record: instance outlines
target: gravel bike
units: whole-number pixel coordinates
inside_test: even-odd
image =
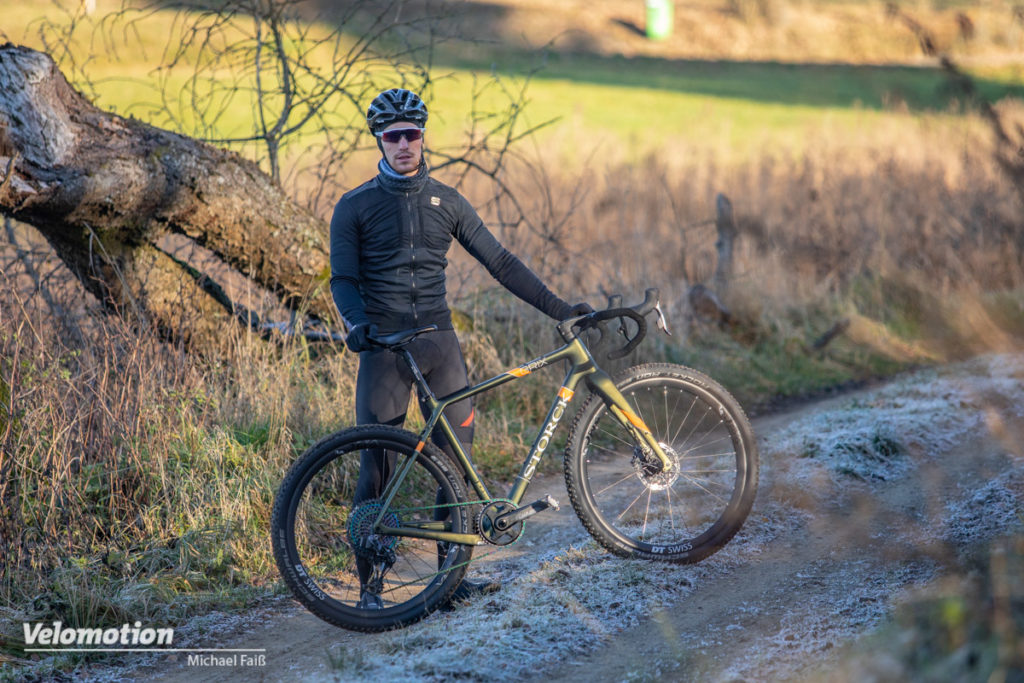
[[[633,366],[612,379],[597,363],[582,333],[592,327],[611,335],[605,323],[618,318],[626,344],[606,355],[610,360],[628,355],[646,335],[646,316],[655,311],[659,328],[669,333],[654,288],[640,305],[623,308],[620,297],[611,297],[607,309],[558,323],[564,346],[483,382],[443,397],[434,396],[405,345],[436,325],[378,337],[372,342],[401,355],[410,368],[418,393],[430,412],[420,433],[383,425],[361,425],[332,433],[311,447],[291,465],[275,498],[271,523],[274,558],[287,585],[302,604],[329,623],[357,631],[384,631],[415,623],[447,602],[464,576],[476,546],[506,546],[520,539],[528,517],[559,505],[551,496],[523,505],[526,490],[581,381],[591,391],[574,418],[564,453],[564,476],[571,503],[581,522],[600,545],[616,555],[682,563],[698,562],[720,549],[739,531],[751,508],[758,483],[758,451],[752,427],[737,401],[720,385],[702,373],[680,365],[656,363]],[[461,446],[443,412],[447,406],[518,379],[563,360],[570,366],[518,475],[504,497],[494,497]],[[390,460],[391,473],[381,497],[352,503],[362,452],[369,449]],[[430,442],[429,436],[438,424],[453,446],[455,461]],[[359,599],[367,590],[379,597],[378,608],[369,609]],[[356,558],[373,567],[368,579],[358,580]]]

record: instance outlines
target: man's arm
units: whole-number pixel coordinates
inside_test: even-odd
[[[369,325],[369,320],[359,288],[359,266],[360,244],[357,220],[348,201],[341,199],[335,208],[330,227],[330,261],[332,274],[330,284],[333,299],[347,326],[350,330],[359,325]]]
[[[521,299],[557,321],[570,318],[574,307],[554,294],[520,259],[503,247],[486,227],[476,212],[465,199],[460,197],[462,201],[460,215],[456,225],[455,236],[471,255],[483,264],[490,274],[507,289]]]

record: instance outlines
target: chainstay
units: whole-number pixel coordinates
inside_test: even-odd
[[[389,508],[393,513],[412,512],[419,512],[443,508],[466,507],[474,505],[486,505],[497,502],[506,502],[511,503],[511,501],[501,498],[496,498],[488,500],[479,500],[460,503],[431,505],[411,508]],[[525,520],[522,520],[523,530],[516,539],[516,540],[501,547],[510,547],[516,544],[525,535],[526,525]],[[482,541],[484,536],[478,533]],[[466,563],[467,564],[476,560],[475,558]],[[488,553],[482,556],[485,557],[492,553]]]
[[[525,534],[527,522],[523,521],[523,531],[515,541],[504,546],[496,547],[486,553],[480,554],[475,553],[471,559],[448,568],[423,577],[419,577],[416,581],[411,581],[390,587],[384,592],[388,593],[425,580],[431,579],[459,568],[466,566],[497,553],[516,544]],[[424,511],[443,508],[463,507],[480,504],[489,504],[496,501],[509,502],[504,499],[492,499],[490,500],[479,500],[460,503],[442,504],[412,508],[391,508],[395,513]]]

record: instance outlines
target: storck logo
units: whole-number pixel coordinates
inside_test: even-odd
[[[531,458],[528,466],[525,472],[525,478],[530,478],[534,473],[537,465],[550,440],[572,397],[574,392],[565,387],[561,387],[558,395],[559,399],[552,413],[551,418],[538,441],[534,454]]]

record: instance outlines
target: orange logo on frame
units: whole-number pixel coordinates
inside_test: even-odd
[[[522,377],[526,375],[530,374],[530,370],[520,367],[521,368],[516,368],[512,370],[508,371],[508,373],[516,377]]]
[[[564,400],[567,401],[571,400],[571,399],[574,394],[574,392],[566,387],[561,387],[557,395]]]

